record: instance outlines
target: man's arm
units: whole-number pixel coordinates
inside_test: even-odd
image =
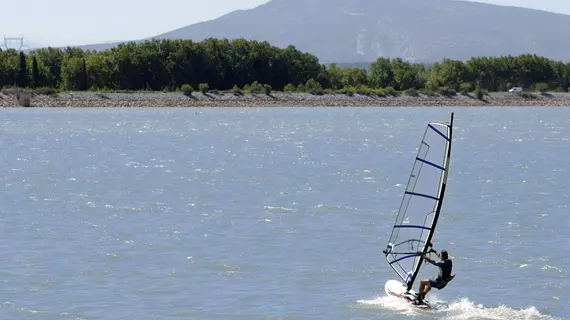
[[[424,260],[427,261],[427,262],[435,265],[435,261],[426,256],[424,256]],[[441,253],[436,251],[435,249],[432,249],[429,251],[435,253],[441,260]]]
[[[436,264],[433,262],[435,261],[426,256],[425,256],[423,257],[426,262],[433,264]]]
[[[436,251],[437,250],[433,250],[433,251],[437,256],[437,257],[441,259],[441,253]]]

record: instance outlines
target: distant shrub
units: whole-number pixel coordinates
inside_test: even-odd
[[[306,88],[304,84],[300,83],[302,84],[299,84],[297,88],[297,92],[306,92]]]
[[[378,89],[373,89],[374,94],[378,96],[379,97],[385,97],[387,95],[386,91],[382,88],[376,88]]]
[[[398,95],[398,91],[397,91],[391,86],[389,86],[383,89],[386,95],[398,96],[396,95]]]
[[[473,85],[471,83],[467,82],[468,83],[462,83],[460,86],[460,92],[464,95],[466,95],[473,90]]]
[[[296,90],[295,86],[292,84],[290,83],[286,85],[283,90],[285,92],[295,92]]]
[[[547,83],[541,82],[536,84],[535,85],[535,90],[540,92],[543,93],[547,92],[549,89],[549,87]]]
[[[520,92],[519,95],[520,96],[523,98],[528,99],[534,99],[538,98],[533,94],[528,92]]]
[[[96,96],[101,99],[110,99],[110,97],[104,93],[98,92],[94,94],[96,95]]]
[[[320,83],[315,80],[311,78],[311,79],[308,80],[305,85],[305,90],[310,93],[321,92],[323,89]]]
[[[477,99],[482,100],[483,100],[484,96],[485,96],[485,92],[481,89],[482,88],[478,86],[475,90],[475,94],[477,98]]]
[[[265,94],[268,95],[270,95],[272,91],[272,89],[271,85],[265,84],[264,86],[263,84],[264,91],[265,89]]]
[[[194,91],[193,87],[189,84],[183,84],[181,88],[182,93],[187,96],[191,96]]]
[[[483,90],[481,86],[479,81],[478,81],[475,88],[475,94],[477,98],[477,99],[482,100],[484,99],[484,97],[487,93],[487,92]]]
[[[433,97],[437,95],[434,91],[431,90],[426,88],[423,88],[419,90],[419,93],[423,94],[429,97]]]
[[[255,81],[251,84],[249,92],[252,93],[262,93],[265,91],[264,86],[257,81]]]
[[[456,91],[453,89],[446,86],[439,88],[439,93],[445,96],[452,96],[456,95]]]
[[[249,84],[245,84],[243,87],[242,91],[245,93],[251,92],[250,91],[250,86]]]
[[[413,97],[417,97],[418,96],[418,92],[413,88],[412,88],[405,90],[405,94]]]
[[[350,97],[354,96],[357,90],[355,87],[349,86],[347,87],[345,87],[342,89],[341,90],[342,93]]]
[[[233,89],[232,87],[232,92],[235,96],[239,96],[243,95],[243,91],[236,85],[234,85]]]
[[[207,83],[200,83],[199,85],[199,89],[202,94],[207,94],[207,93],[209,90],[209,84]]]
[[[360,85],[356,87],[356,93],[361,94],[359,95],[364,95],[369,96],[376,93],[375,92],[372,88],[371,88],[367,86],[361,85]]]
[[[41,95],[47,95],[49,96],[57,94],[57,90],[56,90],[52,88],[46,87],[42,87],[34,90],[35,93]]]

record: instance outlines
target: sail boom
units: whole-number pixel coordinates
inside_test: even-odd
[[[397,258],[399,259],[394,260],[391,262],[389,263],[391,264],[395,263],[399,261],[413,257],[416,257],[422,255],[419,253],[415,253],[417,254],[411,254],[403,257]]]
[[[416,228],[428,230],[432,230],[431,229],[430,227],[415,225],[394,225],[394,228]]]
[[[441,200],[440,199],[436,197],[425,194],[418,193],[414,192],[409,192],[407,191],[404,193],[414,196],[422,197],[430,199],[437,201]]]

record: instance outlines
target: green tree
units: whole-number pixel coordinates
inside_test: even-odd
[[[365,85],[367,85],[367,73],[365,69],[355,68],[346,68],[342,70],[342,83],[344,88],[350,86],[355,87]]]
[[[401,91],[413,88],[420,88],[419,79],[418,74],[412,65],[412,64],[399,58],[398,58],[391,61],[391,66],[394,76],[394,83],[395,89]]]
[[[61,77],[62,73],[61,70],[64,58],[63,50],[50,47],[46,49],[40,49],[34,52],[38,60],[38,63],[46,67],[46,75],[45,82],[42,86],[54,88],[59,88],[61,84]]]
[[[28,87],[29,83],[29,78],[28,71],[26,63],[26,58],[24,53],[20,51],[19,56],[19,68],[17,80],[17,85],[20,87]]]
[[[391,60],[383,57],[380,57],[374,62],[370,65],[370,77],[369,82],[370,86],[377,88],[383,88],[394,85],[394,72],[393,72]]]
[[[101,89],[124,90],[175,90],[185,83],[196,88],[207,83],[213,90],[229,90],[236,86],[249,90],[249,84],[258,83],[252,91],[264,92],[265,88],[260,84],[266,84],[273,89],[290,91],[296,86],[301,92],[314,90],[351,88],[350,92],[372,93],[371,88],[383,88],[382,95],[395,90],[412,92],[419,89],[436,92],[442,87],[448,92],[457,91],[467,91],[469,84],[477,83],[481,90],[505,90],[513,86],[531,87],[539,83],[544,83],[550,88],[567,92],[570,78],[570,64],[531,54],[515,56],[485,57],[473,57],[465,62],[447,59],[428,65],[381,57],[370,64],[370,68],[341,68],[334,64],[323,66],[315,56],[298,50],[293,45],[283,49],[271,45],[267,42],[210,38],[200,42],[185,40],[158,40],[124,43],[109,50],[98,52],[69,47],[64,49],[50,48],[35,50],[30,53],[32,60],[14,50],[0,51],[0,85],[14,85],[40,87],[65,88],[70,90]]]
[[[335,64],[331,64],[328,69],[328,75],[331,88],[337,90],[342,89],[343,85],[343,74],[341,69]]]
[[[89,88],[87,72],[86,63],[84,58],[82,58],[81,77],[81,90],[85,91]]]
[[[32,61],[32,88],[37,88],[39,83],[39,73],[38,62],[36,56],[33,56]]]
[[[435,64],[430,67],[426,81],[425,86],[425,88],[429,90],[429,91],[436,92],[438,91],[440,86],[438,69],[439,71],[439,64]]]
[[[461,83],[463,83],[468,80],[468,71],[467,69],[462,61],[445,59],[440,65],[439,72],[438,72],[440,83],[445,86],[447,86],[455,90],[459,92]]]
[[[117,82],[113,81],[113,72],[116,72],[116,67],[110,57],[108,52],[92,55],[85,56],[85,65],[87,77],[87,82],[90,88],[95,90],[108,89],[126,89],[120,86]]]
[[[0,52],[0,85],[5,86],[12,86],[16,83],[20,68],[19,67],[19,55],[15,50],[11,49],[4,51]]]
[[[78,91],[83,89],[83,85],[82,58],[73,57],[64,60],[62,67],[62,88],[66,90]]]

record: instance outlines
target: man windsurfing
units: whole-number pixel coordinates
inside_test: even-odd
[[[434,287],[440,290],[444,288],[447,284],[447,283],[453,279],[455,275],[451,275],[452,270],[453,266],[451,261],[446,250],[442,250],[439,252],[433,249],[429,251],[436,254],[441,260],[440,262],[436,262],[428,257],[426,256],[423,257],[425,261],[438,267],[439,269],[438,277],[436,279],[422,280],[420,283],[419,290],[417,296],[417,300],[414,301],[414,304],[418,305],[423,304],[426,294]]]

